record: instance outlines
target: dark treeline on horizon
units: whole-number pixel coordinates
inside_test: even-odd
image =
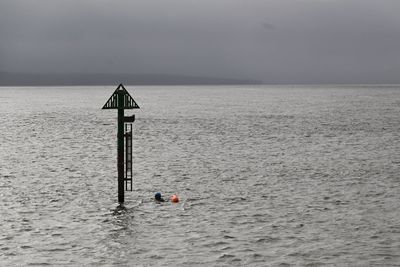
[[[83,74],[44,74],[20,73],[0,72],[0,86],[84,86],[107,85],[115,85],[121,83],[127,85],[217,85],[260,85],[264,84],[277,85],[310,85],[335,84],[339,85],[344,84],[350,85],[351,84],[357,85],[366,84],[374,85],[381,84],[391,84],[396,85],[400,83],[398,80],[389,80],[385,81],[372,79],[367,81],[363,80],[353,80],[351,79],[340,82],[333,80],[287,80],[271,79],[267,82],[258,80],[233,78],[226,78],[194,76],[179,75],[159,74],[103,74],[99,73]]]
[[[91,85],[113,85],[121,83],[125,84],[142,85],[201,85],[246,84],[261,84],[261,82],[253,80],[234,79],[230,78],[202,77],[173,75],[139,74],[40,74],[12,73],[0,72],[0,86],[46,86]]]

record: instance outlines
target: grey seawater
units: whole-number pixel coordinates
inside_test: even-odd
[[[116,160],[116,110],[100,110],[115,87],[88,87],[0,88],[0,266],[36,265],[107,266],[314,266],[324,265],[341,266],[400,266],[400,86],[388,86],[236,86],[126,87],[140,106],[134,126],[134,192],[126,192],[126,209],[117,209]],[[180,196],[181,203],[155,204],[152,199],[158,190],[167,197],[175,193]]]

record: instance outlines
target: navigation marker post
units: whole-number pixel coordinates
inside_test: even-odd
[[[130,182],[130,191],[132,191],[132,124],[135,119],[135,115],[128,117],[124,117],[124,109],[138,109],[140,108],[121,83],[101,109],[118,109],[117,147],[117,159],[118,181],[118,202],[123,205],[124,201],[124,181],[125,183],[125,189],[128,190],[128,182]],[[124,146],[124,142],[126,139],[126,146]],[[124,155],[124,150],[125,152],[125,158]]]

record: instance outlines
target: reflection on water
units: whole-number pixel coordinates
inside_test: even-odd
[[[237,87],[126,87],[141,107],[134,125],[134,192],[126,192],[126,207],[117,206],[116,153],[116,112],[100,109],[115,88],[73,87],[51,88],[1,88],[0,125],[0,207],[2,220],[0,226],[0,265],[108,265],[169,266],[218,265],[255,266],[295,264],[300,265],[397,265],[400,261],[399,195],[400,152],[400,89],[395,86],[355,87],[298,87],[248,86]],[[157,203],[153,201],[154,193],[160,191],[167,197],[178,193],[181,203]]]

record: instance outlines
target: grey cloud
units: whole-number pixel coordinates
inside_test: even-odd
[[[273,24],[268,22],[264,22],[263,24],[262,22],[262,26],[266,29],[269,30],[273,30],[277,27]]]
[[[310,0],[201,0],[128,1],[84,0],[38,0],[34,1],[4,0],[0,2],[0,71],[16,72],[63,73],[77,72],[182,74],[186,75],[257,79],[267,82],[389,82],[400,82],[400,48],[400,1],[390,0],[375,1],[369,0],[328,0],[324,1]]]

